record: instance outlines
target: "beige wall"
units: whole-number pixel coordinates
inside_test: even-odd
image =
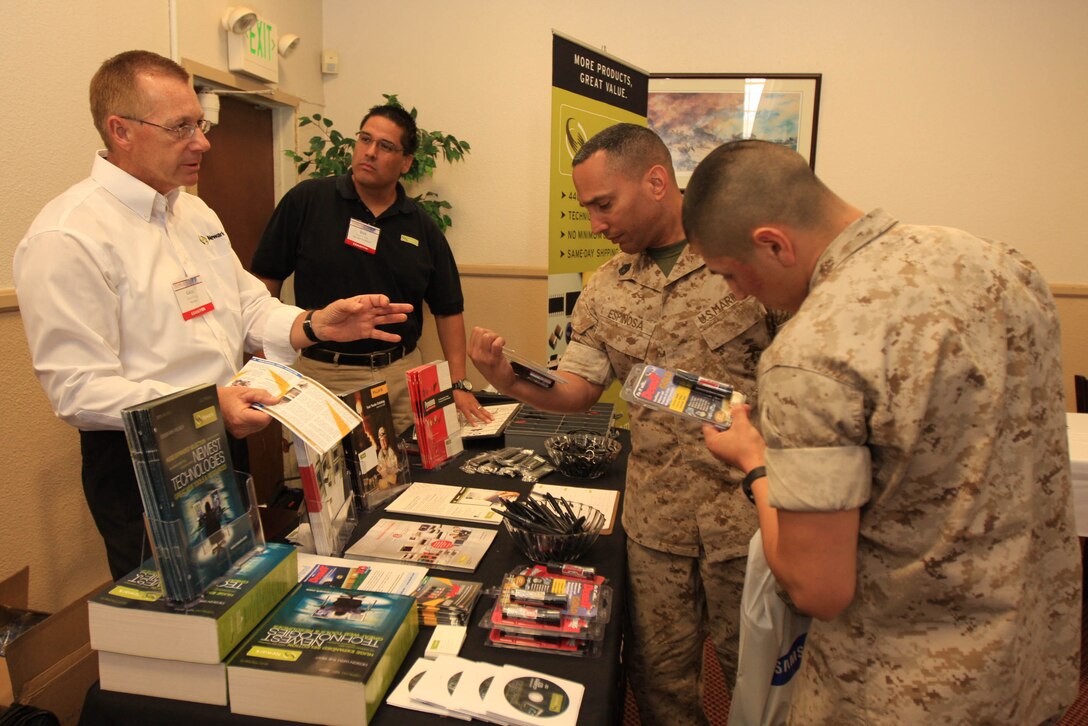
[[[389,92],[418,107],[420,124],[468,139],[474,149],[464,164],[439,170],[434,184],[456,207],[451,241],[460,262],[546,266],[552,28],[651,72],[823,73],[816,160],[817,173],[837,192],[860,208],[881,207],[909,222],[960,227],[1022,248],[1052,283],[1088,283],[1088,249],[1080,213],[1088,188],[1088,137],[1081,126],[1088,115],[1088,41],[1088,3],[1078,0],[869,0],[768,0],[679,0],[668,5],[621,0],[522,2],[479,0],[448,5],[428,0],[367,4],[364,12],[357,0],[324,0],[325,44],[340,51],[342,73],[326,82],[327,114],[341,126],[353,128],[367,107]]]
[[[87,83],[102,60],[127,49],[143,48],[226,71],[226,45],[219,18],[228,3],[217,0],[118,0],[90,2],[0,0],[0,9],[10,29],[0,47],[0,143],[8,152],[0,182],[0,344],[4,352],[0,368],[6,378],[9,402],[2,417],[4,477],[0,481],[0,579],[29,564],[31,568],[31,607],[55,610],[109,577],[103,548],[81,495],[78,433],[55,419],[31,369],[24,335],[12,292],[11,262],[15,247],[42,204],[88,174],[94,151],[102,145],[91,123],[87,102]],[[285,32],[300,34],[302,42],[295,54],[281,61],[280,90],[312,106],[325,102],[318,59],[322,29],[321,3],[311,0],[252,0],[246,3]]]
[[[1079,212],[1088,187],[1088,139],[1079,126],[1088,113],[1088,86],[1081,77],[1088,64],[1088,4],[1072,0],[984,0],[848,1],[777,0],[755,4],[724,0],[680,0],[667,8],[623,1],[522,3],[476,0],[453,5],[424,0],[379,4],[347,0],[246,0],[257,11],[304,40],[297,54],[283,62],[280,89],[301,99],[303,112],[322,107],[342,127],[350,127],[386,91],[419,108],[422,125],[456,134],[474,145],[466,163],[439,171],[434,186],[456,205],[451,241],[466,273],[467,321],[502,330],[515,347],[543,358],[548,137],[552,27],[653,72],[822,72],[824,76],[816,171],[859,207],[882,206],[910,222],[950,224],[1016,244],[1038,264],[1059,295],[1067,373],[1088,370],[1088,257]],[[0,482],[0,578],[30,563],[32,606],[54,610],[106,577],[105,557],[80,493],[78,439],[74,431],[56,421],[29,370],[25,341],[10,289],[13,249],[41,205],[86,174],[98,143],[86,106],[86,84],[97,65],[111,54],[139,46],[169,55],[175,36],[177,55],[218,69],[226,66],[218,15],[228,3],[214,0],[0,1],[10,31],[0,47],[0,141],[7,152],[0,186],[0,342],[9,394],[3,425],[5,476]],[[315,57],[322,46],[340,51],[341,74],[322,78]],[[439,350],[430,336],[423,349],[435,358]]]

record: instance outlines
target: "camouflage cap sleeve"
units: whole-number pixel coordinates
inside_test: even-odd
[[[827,375],[786,366],[775,366],[761,374],[760,388],[762,432],[767,443],[766,459],[770,502],[774,507],[791,511],[840,511],[859,507],[869,500],[872,483],[872,470],[862,395],[857,390]]]

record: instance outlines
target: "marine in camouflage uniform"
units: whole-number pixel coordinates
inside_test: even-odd
[[[742,474],[717,462],[702,443],[699,424],[633,404],[629,409],[632,448],[628,463],[622,520],[628,539],[628,600],[631,636],[625,642],[625,659],[647,723],[705,723],[700,706],[702,645],[709,632],[730,686],[735,678],[739,635],[739,610],[749,541],[758,524],[753,509],[737,485]],[[559,368],[606,387],[615,376],[624,381],[632,366],[645,362],[675,370],[682,369],[728,383],[755,399],[755,372],[759,357],[771,340],[776,321],[756,299],[738,301],[722,279],[710,274],[697,254],[686,246],[667,279],[648,253],[618,254],[594,273],[575,306],[571,321],[573,334]]]
[[[619,246],[621,252],[592,275],[572,312],[572,336],[559,369],[567,384],[544,389],[517,378],[501,352],[506,340],[493,331],[475,328],[468,349],[477,369],[502,392],[546,410],[572,412],[588,410],[614,378],[624,379],[635,364],[644,362],[673,369],[683,369],[731,384],[754,399],[756,362],[783,317],[770,316],[758,301],[738,301],[685,244],[681,216],[682,199],[667,148],[652,130],[632,124],[617,124],[593,136],[573,159],[573,181],[593,231]],[[624,661],[633,684],[644,723],[678,725],[707,723],[701,705],[701,668],[705,639],[710,636],[730,684],[736,678],[739,612],[748,544],[756,526],[755,514],[736,486],[740,473],[712,459],[701,443],[699,426],[671,415],[631,406],[632,453],[629,459],[622,520],[628,537],[627,629],[624,642]]]
[[[758,371],[766,474],[760,512],[766,544],[768,504],[793,519],[778,519],[780,533],[800,524],[796,514],[823,517],[856,512],[856,573],[850,598],[829,610],[815,598],[822,619],[813,619],[793,696],[789,723],[1038,724],[1056,720],[1075,697],[1078,683],[1081,569],[1072,513],[1057,312],[1047,284],[1030,263],[1014,250],[955,229],[902,225],[882,211],[852,212],[853,220],[818,253],[794,319],[762,357]],[[759,174],[766,174],[776,154],[749,142],[708,156],[706,176],[693,175],[684,209],[685,226],[713,270],[732,276],[734,290],[758,290],[766,303],[792,272],[774,267],[759,248],[747,263],[702,239],[701,228],[714,240],[715,219],[698,217],[703,204],[744,206],[726,193],[707,195],[706,179],[715,178],[718,190],[749,181],[743,170],[748,151]],[[726,461],[750,463],[753,446],[727,449],[745,431],[746,417],[740,414],[732,432],[707,435],[708,445]],[[801,554],[792,549],[770,564],[789,591],[810,597],[787,558]],[[818,221],[798,234],[782,223],[794,242],[820,226]],[[835,197],[832,210],[851,209]],[[771,539],[772,548],[787,542],[784,535]]]

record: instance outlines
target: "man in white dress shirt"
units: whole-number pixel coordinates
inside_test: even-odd
[[[383,295],[360,295],[308,312],[272,299],[262,283],[243,269],[218,218],[201,200],[180,190],[196,183],[203,154],[212,147],[205,135],[209,130],[187,72],[175,62],[146,51],[128,51],[105,61],[89,84],[93,120],[107,148],[96,155],[90,176],[45,205],[16,249],[14,279],[35,371],[59,418],[80,429],[85,497],[105,544],[112,574],[118,579],[139,565],[145,555],[141,503],[123,431],[120,409],[202,383],[218,383],[220,407],[229,432],[239,439],[268,425],[270,418],[250,404],[276,401],[266,392],[246,387],[223,387],[243,363],[243,352],[263,351],[267,357],[290,363],[299,349],[320,340],[352,340],[369,337],[396,342],[400,338],[377,329],[378,325],[403,321],[412,306],[392,303]]]

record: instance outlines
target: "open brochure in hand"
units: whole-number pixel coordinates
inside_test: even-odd
[[[215,384],[207,384],[187,389],[121,410],[127,440],[166,597],[179,603],[192,601],[261,543],[250,516],[247,493],[235,475]]]
[[[230,382],[230,386],[244,386],[262,388],[282,398],[276,405],[255,405],[276,419],[321,455],[339,443],[363,420],[359,414],[318,382],[285,365],[255,357],[249,360]]]
[[[442,524],[382,518],[364,536],[345,551],[345,558],[388,560],[398,562],[417,562],[431,568],[474,571],[496,536],[496,530],[466,527],[454,524]]]

